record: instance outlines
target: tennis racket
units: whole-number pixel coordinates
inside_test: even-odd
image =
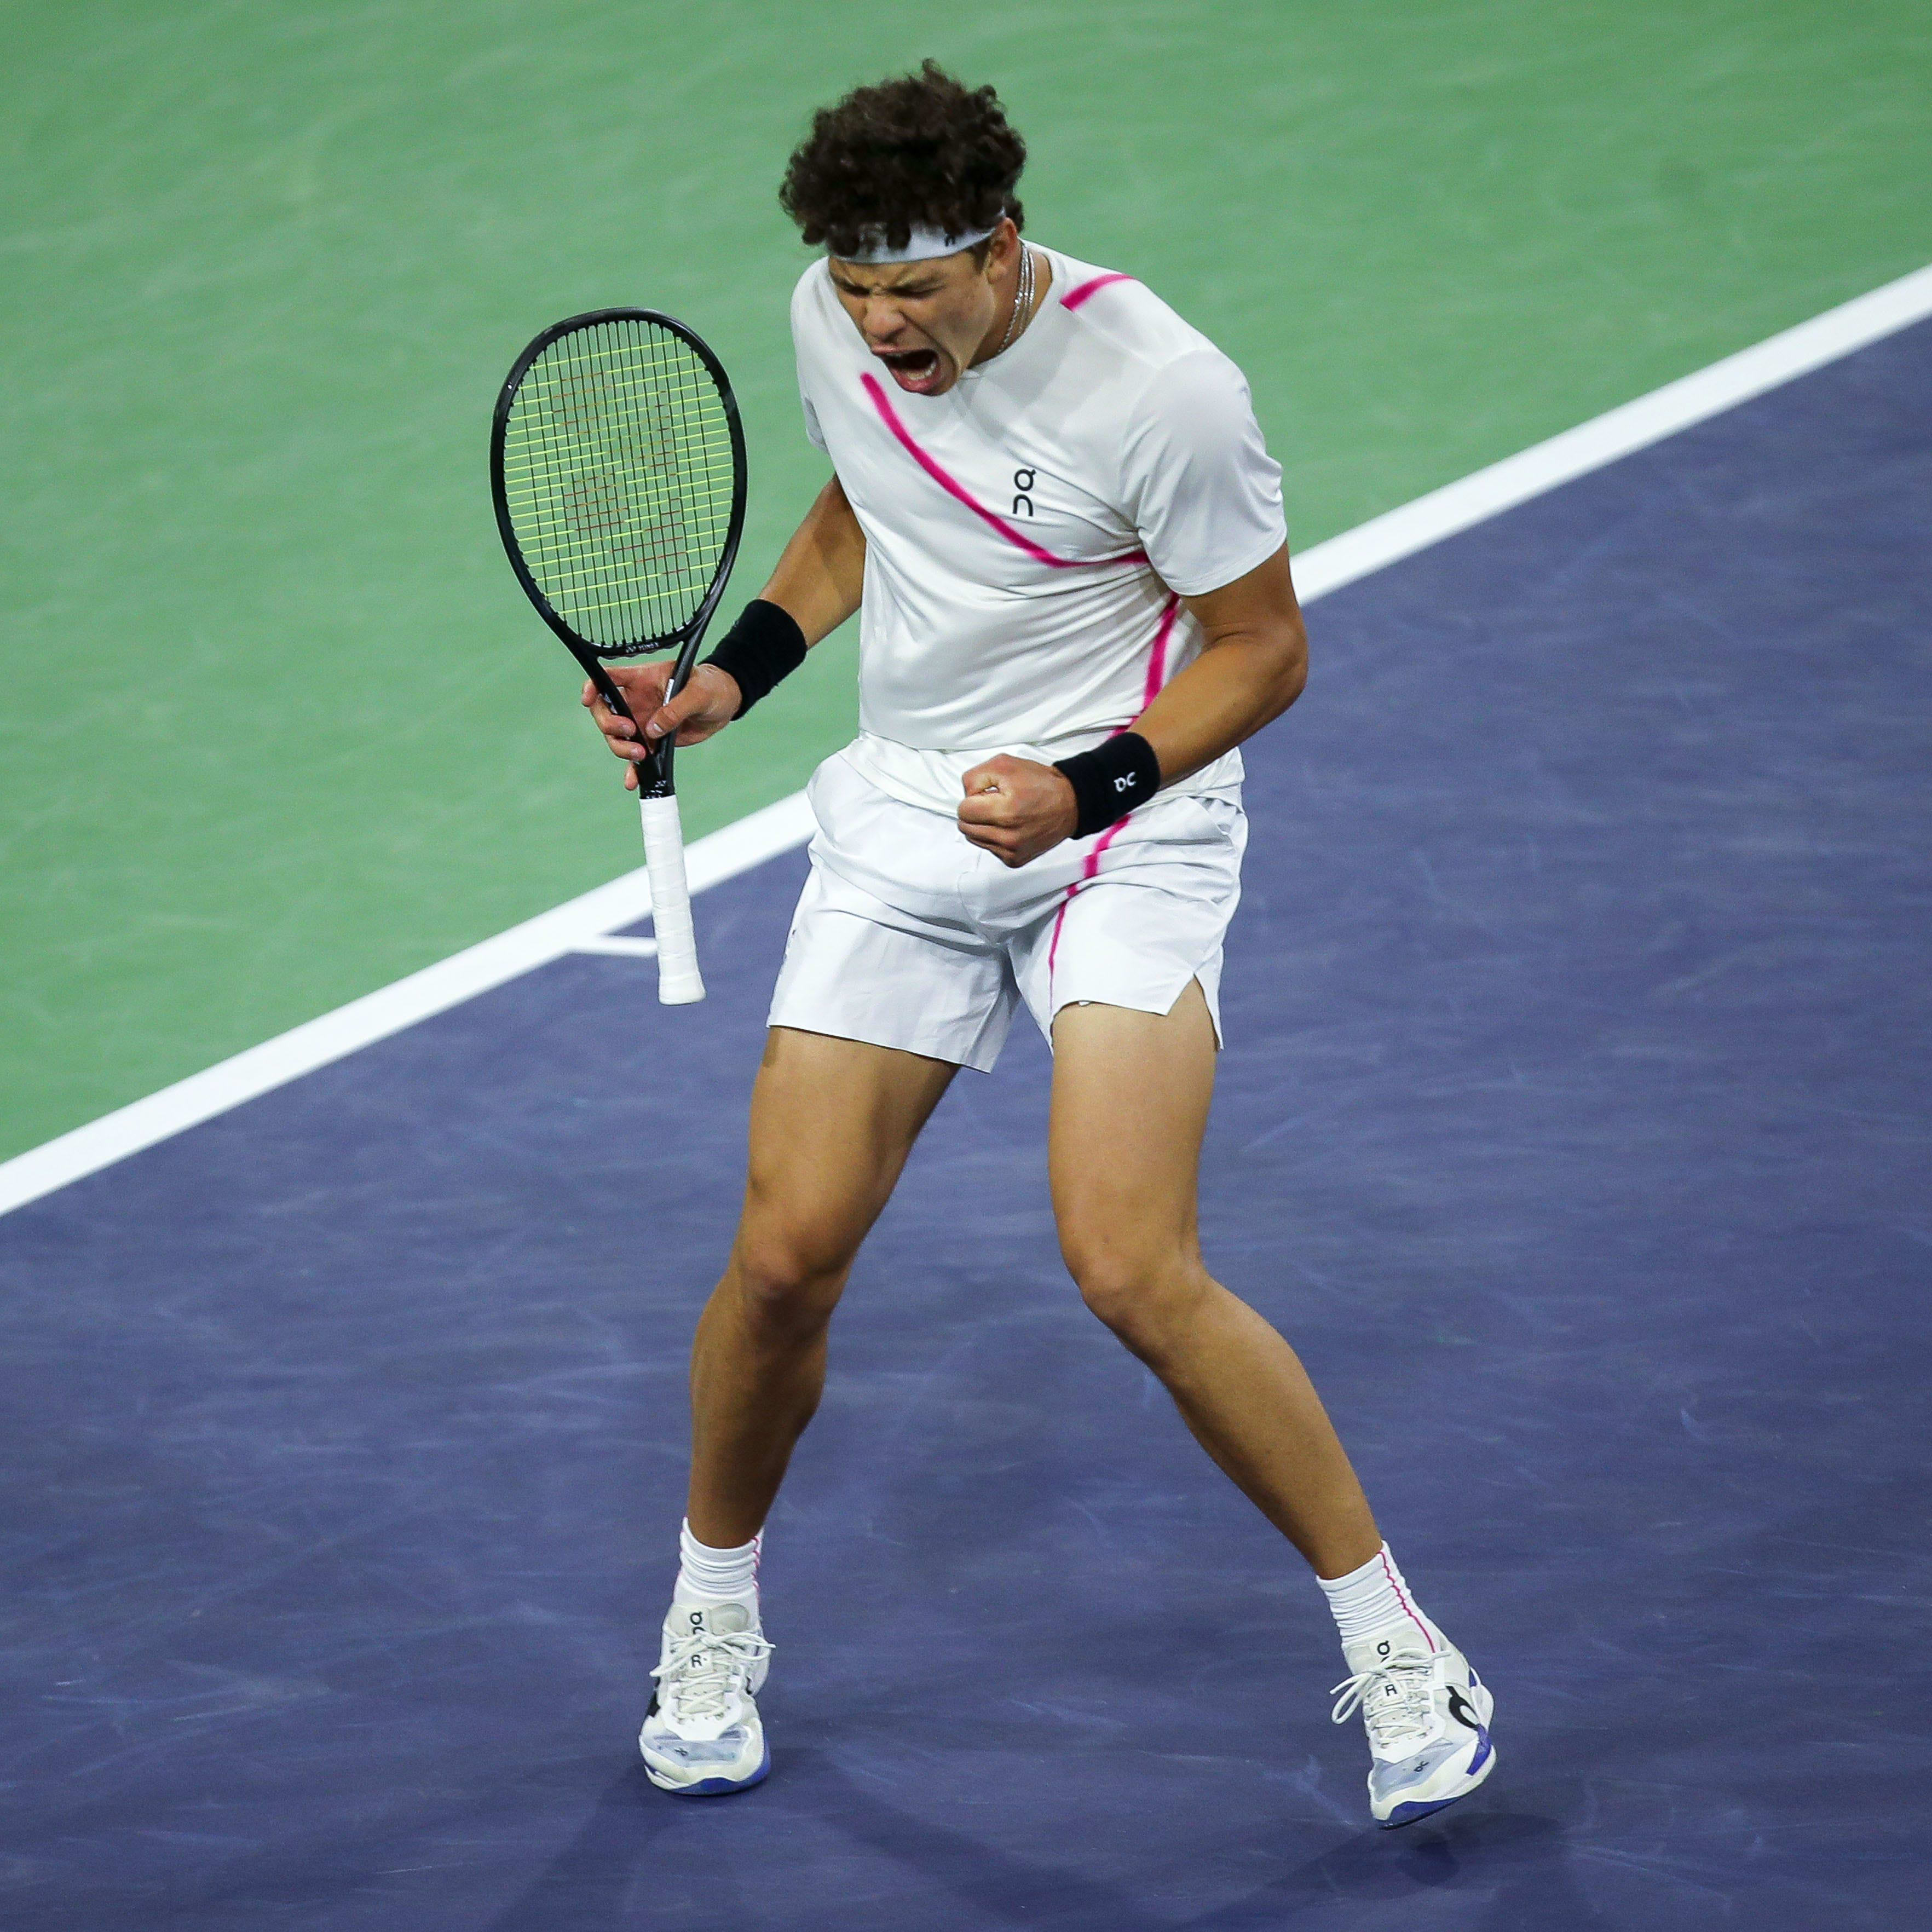
[[[730,572],[742,528],[748,471],[739,412],[725,372],[709,347],[685,324],[649,309],[607,309],[572,317],[545,329],[518,357],[496,404],[492,436],[492,482],[497,524],[512,568],[531,602],[582,668],[611,712],[633,716],[602,661],[676,650],[668,698],[683,687]],[[668,736],[637,769],[663,1004],[685,1004],[703,999],[672,770],[674,746]]]

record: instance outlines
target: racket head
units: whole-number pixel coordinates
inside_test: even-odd
[[[607,308],[568,318],[542,332],[518,356],[500,394],[493,420],[490,475],[500,533],[520,584],[544,620],[593,675],[597,660],[678,650],[680,683],[729,577],[743,526],[748,471],[736,398],[718,359],[692,329],[672,316],[646,308]]]

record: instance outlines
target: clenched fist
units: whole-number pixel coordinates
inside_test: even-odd
[[[963,836],[1012,868],[1022,867],[1072,835],[1078,816],[1072,785],[1053,766],[1000,754],[985,761],[963,775],[964,796],[957,813]]]

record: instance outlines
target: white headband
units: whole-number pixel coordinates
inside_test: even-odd
[[[914,224],[904,246],[896,248],[887,245],[883,230],[874,230],[862,238],[859,248],[849,252],[827,250],[838,258],[860,266],[889,266],[931,260],[960,252],[990,238],[1005,217],[1003,214],[992,225],[981,231],[950,236],[935,228]]]

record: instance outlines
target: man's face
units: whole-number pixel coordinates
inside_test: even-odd
[[[902,390],[924,396],[944,394],[956,384],[962,372],[992,350],[992,332],[1006,320],[1000,292],[1016,259],[1017,230],[1004,220],[988,244],[985,264],[976,263],[971,250],[929,260],[894,265],[870,266],[831,258],[828,270],[842,304],[868,344]]]

